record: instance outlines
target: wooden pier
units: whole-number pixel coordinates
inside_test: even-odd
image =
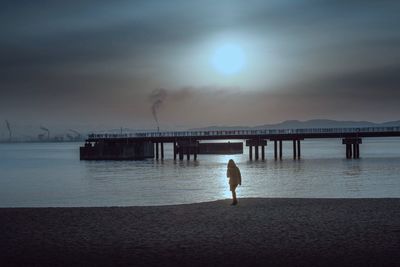
[[[225,141],[226,145],[229,140],[245,140],[245,144],[249,149],[249,160],[265,160],[267,142],[273,142],[274,156],[274,160],[283,159],[283,142],[291,142],[293,145],[293,159],[301,159],[301,141],[307,139],[322,139],[326,138],[337,139],[341,139],[344,146],[345,144],[345,155],[347,159],[356,159],[360,158],[360,144],[362,144],[362,138],[385,137],[400,137],[400,126],[396,127],[376,127],[354,128],[322,128],[300,129],[258,130],[202,131],[155,132],[123,134],[90,134],[83,147],[81,147],[81,159],[85,160],[110,159],[143,159],[147,158],[164,159],[165,155],[164,150],[164,144],[169,143],[173,144],[173,158],[181,160],[185,158],[190,161],[191,155],[195,161],[199,152],[199,146],[201,146],[201,141],[214,140],[218,140]],[[227,149],[225,154],[230,154]]]

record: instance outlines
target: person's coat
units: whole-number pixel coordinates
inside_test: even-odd
[[[241,185],[241,174],[239,168],[236,166],[232,166],[227,169],[227,177],[229,177],[229,184],[232,185]]]

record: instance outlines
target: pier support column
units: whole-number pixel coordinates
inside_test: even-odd
[[[173,144],[173,148],[174,160],[176,160],[177,156],[177,152],[176,141],[174,141]]]
[[[194,155],[194,160],[197,160],[197,149],[199,148],[195,147],[194,148],[194,153],[193,151]]]
[[[187,160],[190,160],[190,147],[188,147],[190,146],[186,147],[186,150]]]
[[[277,148],[277,140],[274,140],[274,157],[276,161],[278,157]]]
[[[296,144],[296,140],[293,140],[293,159],[296,159],[297,156],[296,151],[297,153]]]
[[[342,144],[345,144],[346,146],[346,158],[348,159],[355,158],[353,159],[358,159],[360,155],[359,150],[359,145],[362,144],[362,139],[360,138],[354,137],[350,137],[342,140]]]
[[[161,157],[161,159],[164,159],[164,143],[162,142],[160,142]]]
[[[281,161],[282,157],[282,140],[279,140],[279,158]]]
[[[360,151],[359,150],[359,144],[356,144],[356,151],[357,157],[355,158],[359,158]]]
[[[155,143],[156,153],[156,158],[158,161],[159,157],[159,151],[158,142]]]
[[[352,145],[350,144],[346,144],[346,158],[348,159],[352,158]]]
[[[350,144],[346,145],[348,146],[348,158],[351,159],[352,157],[352,145]]]
[[[180,145],[178,149],[179,151],[179,160],[183,160],[184,158],[184,153],[182,145],[181,147]]]
[[[301,155],[300,140],[297,140],[297,157],[299,160]]]
[[[352,150],[352,146],[353,145],[349,144],[349,159],[353,158],[352,157],[353,151]]]
[[[359,157],[359,144],[355,144],[357,143],[353,144],[353,157],[354,159],[358,159]]]
[[[252,139],[246,140],[246,146],[250,147],[249,148],[249,159],[252,160],[253,158],[253,146],[255,150],[254,152],[255,154],[255,159],[258,160],[259,158],[259,148],[260,146],[263,150],[266,145],[267,145],[267,141],[263,139],[259,139]],[[263,153],[263,158],[266,156]]]
[[[255,147],[255,160],[258,160],[259,158],[259,147],[257,144]]]
[[[261,147],[261,156],[262,160],[265,160],[265,147],[263,144]]]

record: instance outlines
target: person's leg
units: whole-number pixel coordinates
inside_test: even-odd
[[[233,202],[232,204],[236,204],[237,202],[236,194],[235,190],[232,190],[232,194]]]

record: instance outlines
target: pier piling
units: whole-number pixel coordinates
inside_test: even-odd
[[[190,148],[188,145],[186,148],[186,152],[187,160],[190,160]]]
[[[174,160],[176,160],[177,156],[177,150],[176,141],[174,141],[173,144],[173,148]]]
[[[297,155],[298,159],[300,159],[301,155],[300,140],[297,140]]]
[[[180,145],[178,149],[179,151],[179,160],[183,160],[184,158],[184,152],[182,147]]]
[[[265,158],[265,146],[267,145],[267,141],[264,139],[248,139],[250,140],[246,140],[246,146],[250,147],[249,148],[249,159],[252,160],[253,158],[253,153],[252,151],[254,146],[255,161],[256,160],[258,160],[260,155],[259,147],[261,150],[261,156],[263,161]]]
[[[351,159],[352,157],[353,152],[352,149],[352,145],[350,144],[348,144],[349,153],[349,157],[347,158]]]
[[[265,147],[263,144],[261,147],[261,152],[262,160],[265,160]]]
[[[355,137],[353,138],[348,138],[342,139],[342,144],[345,144],[346,146],[346,158],[349,159],[353,158],[355,159],[359,159],[360,156],[359,145],[362,144],[362,139],[360,138]]]
[[[359,144],[356,144],[356,150],[357,158],[359,158],[360,151],[359,150]]]
[[[259,158],[259,147],[257,144],[255,147],[255,159],[258,160]]]
[[[293,159],[300,159],[301,150],[300,147],[300,139],[294,139],[293,142]]]
[[[297,153],[296,142],[297,144],[296,140],[293,140],[293,159],[296,159]]]
[[[156,158],[158,161],[159,157],[159,151],[158,142],[155,143],[156,153]]]

